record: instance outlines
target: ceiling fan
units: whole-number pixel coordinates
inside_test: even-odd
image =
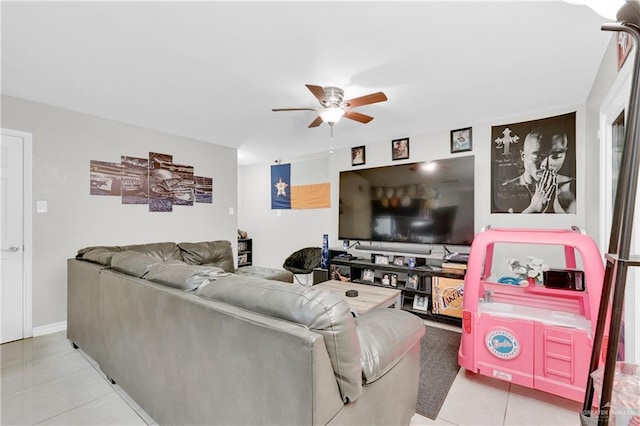
[[[382,92],[373,93],[352,99],[343,101],[344,91],[340,88],[331,86],[325,87],[307,84],[306,86],[317,99],[320,103],[321,107],[317,108],[274,108],[271,110],[275,112],[288,111],[318,111],[318,116],[310,123],[309,128],[319,126],[323,121],[331,126],[344,117],[365,124],[373,120],[373,117],[352,110],[352,108],[371,104],[386,101],[387,99],[386,95]]]

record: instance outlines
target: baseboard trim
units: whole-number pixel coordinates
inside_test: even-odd
[[[60,321],[62,322],[54,323],[50,324],[33,328],[33,337],[36,337],[44,335],[51,334],[58,332],[65,331],[67,328],[67,321]]]

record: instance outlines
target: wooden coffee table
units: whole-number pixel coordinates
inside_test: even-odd
[[[401,309],[401,291],[396,289],[382,287],[335,280],[330,280],[315,285],[312,287],[328,290],[334,292],[343,296],[353,311],[359,314],[363,314],[374,309],[391,307],[393,304],[396,309]],[[351,289],[358,290],[358,297],[346,297],[345,292]]]

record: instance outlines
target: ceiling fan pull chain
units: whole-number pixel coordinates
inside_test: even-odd
[[[330,127],[330,136],[331,134],[330,141],[330,148],[329,153],[332,154],[333,154],[334,150],[333,137],[333,123],[329,123]]]

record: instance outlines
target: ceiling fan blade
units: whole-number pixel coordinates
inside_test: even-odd
[[[272,108],[273,113],[274,112],[287,111],[317,111],[317,109],[315,108]]]
[[[312,85],[307,84],[306,86],[318,100],[323,105],[328,102],[328,100],[325,92],[323,88],[324,87]]]
[[[344,115],[345,118],[351,119],[365,124],[373,120],[373,117],[360,113],[353,111],[347,111]]]
[[[319,116],[307,127],[311,128],[314,127],[318,127],[322,122],[322,118]]]
[[[376,103],[386,101],[387,99],[386,95],[382,92],[377,92],[371,94],[349,100],[345,101],[343,104],[348,107],[356,107]]]

